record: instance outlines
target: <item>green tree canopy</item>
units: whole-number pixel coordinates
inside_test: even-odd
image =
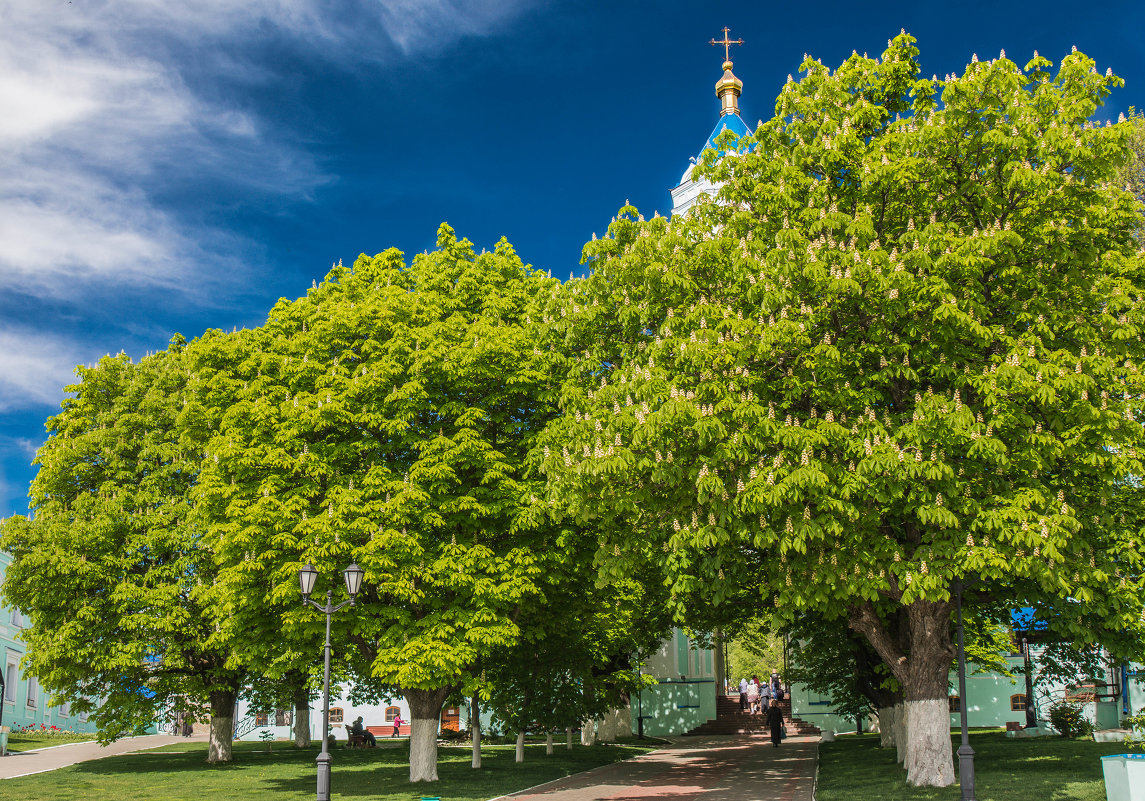
[[[49,437],[36,456],[39,471],[30,489],[32,517],[5,520],[0,545],[14,557],[3,586],[5,603],[24,609],[33,624],[21,634],[28,647],[24,665],[52,692],[53,701],[68,701],[75,712],[90,712],[103,742],[153,724],[158,717],[211,712],[212,726],[208,762],[229,761],[234,697],[244,675],[232,667],[232,640],[220,627],[213,552],[195,518],[191,494],[199,473],[199,450],[207,432],[203,421],[185,406],[188,365],[182,339],[177,337],[170,348],[134,363],[125,354],[105,358],[92,368],[77,367],[80,382],[65,389],[75,393],[47,423]]]
[[[752,581],[779,618],[810,610],[838,613],[866,637],[903,687],[907,710],[909,783],[942,786],[954,781],[946,708],[954,582],[974,577],[977,596],[1044,598],[1062,610],[1051,623],[1069,639],[1092,640],[1118,628],[1141,632],[1141,490],[1131,478],[1142,474],[1141,380],[1143,259],[1133,238],[1142,209],[1134,195],[1108,183],[1128,157],[1128,125],[1093,125],[1088,120],[1118,80],[1075,51],[1057,67],[1037,55],[1023,69],[1003,55],[942,79],[920,79],[914,39],[903,33],[877,59],[854,55],[833,71],[810,57],[778,96],[775,115],[722,160],[709,151],[697,171],[722,189],[683,219],[642,221],[631,206],[584,253],[592,272],[568,304],[553,305],[544,319],[579,357],[561,398],[566,414],[552,431],[546,469],[560,498],[587,519],[630,520],[641,541],[630,542],[624,525],[610,525],[602,553],[621,565],[628,549],[662,548],[679,615],[696,592],[721,605]],[[886,629],[902,610],[903,638]]]
[[[551,547],[551,511],[544,502],[543,478],[529,473],[525,459],[538,433],[557,412],[553,384],[527,313],[536,296],[556,283],[523,264],[507,242],[480,254],[443,224],[435,251],[415,257],[408,267],[397,250],[358,259],[352,270],[337,266],[302,299],[279,302],[264,325],[243,339],[244,353],[201,375],[209,415],[218,423],[198,493],[221,561],[220,582],[237,588],[231,596],[235,621],[261,619],[264,596],[278,611],[284,638],[320,649],[323,622],[298,602],[297,570],[309,559],[337,589],[342,568],[354,560],[367,572],[357,607],[338,613],[335,637],[359,678],[392,689],[409,700],[412,718],[411,781],[436,780],[436,725],[442,704],[489,654],[512,646],[520,636],[516,616],[521,604],[538,593],[539,553]],[[266,587],[265,596],[243,590],[249,580]]]

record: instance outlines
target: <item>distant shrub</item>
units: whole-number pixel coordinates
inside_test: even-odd
[[[440,739],[447,742],[465,742],[470,740],[471,736],[469,729],[452,730],[448,729],[443,729],[440,733]]]
[[[1085,736],[1093,733],[1093,724],[1082,713],[1080,705],[1063,701],[1050,707],[1049,714],[1049,721],[1057,731],[1065,737]]]
[[[1127,716],[1122,722],[1123,726],[1131,730],[1130,734],[1125,739],[1125,743],[1131,746],[1140,747],[1145,746],[1145,708],[1141,708],[1135,715]]]

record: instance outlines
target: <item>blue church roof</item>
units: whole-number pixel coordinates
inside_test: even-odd
[[[716,149],[719,156],[724,156],[725,149],[717,148],[715,141],[725,130],[729,130],[737,137],[741,138],[750,134],[751,132],[747,125],[743,122],[739,115],[734,113],[728,113],[721,116],[711,134],[706,141],[702,150],[711,149]]]

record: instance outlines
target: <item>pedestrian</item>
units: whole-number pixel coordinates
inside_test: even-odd
[[[400,713],[395,714],[393,722],[393,730],[391,738],[395,738],[399,736],[400,731],[400,727],[403,722],[400,716]]]
[[[759,709],[759,686],[757,677],[753,676],[751,681],[748,684],[747,691],[748,705],[752,714],[758,713]]]
[[[770,701],[773,695],[770,683],[763,683],[760,687],[760,702],[761,706],[765,711],[770,705]]]
[[[772,697],[779,701],[782,701],[784,697],[784,692],[781,680],[777,671],[773,669],[770,680],[772,691]]]
[[[779,747],[783,734],[784,724],[783,713],[776,700],[773,698],[765,716],[765,723],[769,727],[772,741],[774,747]]]
[[[741,678],[739,685],[739,695],[741,710],[741,712],[748,712],[748,700],[747,696],[748,690],[748,682],[746,678]]]

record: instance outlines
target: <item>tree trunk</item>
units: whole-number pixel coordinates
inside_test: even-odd
[[[896,740],[895,735],[895,706],[887,706],[878,708],[877,713],[880,736],[880,748],[891,748],[895,747]]]
[[[592,746],[595,741],[595,721],[590,718],[583,722],[581,728],[581,744],[584,746]]]
[[[950,627],[951,605],[947,602],[940,603],[916,601],[907,608],[910,631],[910,655],[906,680],[903,684],[906,741],[908,745],[905,762],[908,783],[914,786],[946,787],[955,782],[949,720],[949,674],[955,650],[952,641]]]
[[[917,600],[904,607],[908,653],[904,654],[869,602],[851,608],[849,625],[865,635],[903,687],[903,737],[895,739],[906,747],[904,763],[907,773],[907,783],[914,786],[946,787],[954,783],[953,751],[950,738],[948,705],[949,674],[955,651],[951,635],[951,603]]]
[[[515,763],[522,763],[524,759],[525,731],[522,730],[518,732],[516,740],[515,757]]]
[[[900,764],[905,763],[908,744],[905,727],[905,710],[903,702],[895,703],[894,710],[894,733],[896,752],[896,761]]]
[[[573,730],[571,726],[566,728],[566,746],[567,750],[573,750]]]
[[[553,734],[551,730],[546,733],[546,755],[552,755],[554,751],[553,748]]]
[[[296,748],[307,748],[311,746],[310,723],[310,702],[308,689],[304,686],[296,690],[293,697],[294,711],[294,743]]]
[[[411,712],[410,757],[410,782],[437,781],[437,740],[441,709],[452,688],[446,687],[433,690],[403,689],[402,693],[409,704]]]
[[[604,743],[610,743],[615,742],[617,733],[617,722],[618,712],[614,709],[607,710],[597,724],[597,741]]]
[[[472,697],[470,718],[472,758],[471,763],[472,768],[477,769],[481,768],[481,730],[479,700],[476,694]]]
[[[629,738],[633,737],[631,708],[630,704],[617,709],[617,738],[622,737]]]
[[[226,690],[218,690],[210,693],[211,715],[207,762],[211,764],[228,763],[232,760],[232,749],[235,701],[236,695],[234,691]]]

